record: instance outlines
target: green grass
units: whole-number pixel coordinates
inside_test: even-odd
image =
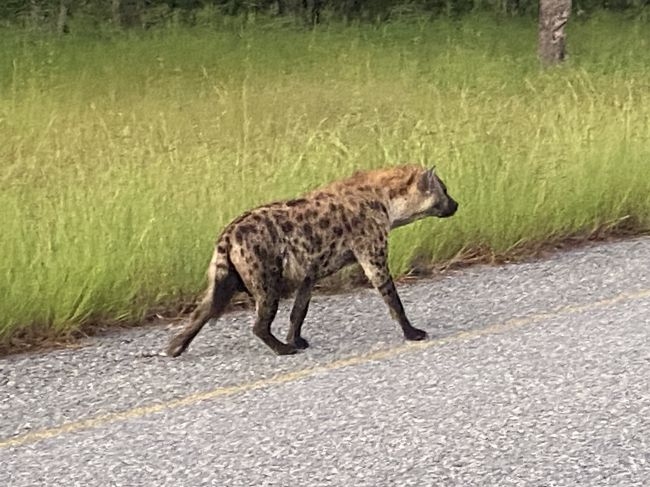
[[[0,207],[2,211],[0,244],[0,345],[19,332],[38,330],[57,335],[97,322],[137,321],[150,309],[189,299],[203,288],[205,271],[216,235],[228,221],[250,206],[292,196],[358,169],[408,162],[435,163],[462,209],[452,220],[422,222],[396,231],[391,242],[391,266],[396,273],[407,271],[414,258],[436,260],[451,258],[465,247],[481,246],[502,253],[515,245],[588,230],[630,215],[640,227],[650,227],[650,40],[648,23],[611,16],[598,16],[586,22],[573,21],[568,32],[570,59],[560,68],[541,71],[535,56],[536,23],[531,20],[495,21],[488,17],[429,23],[417,19],[378,26],[325,25],[314,32],[262,24],[245,26],[225,22],[217,29],[169,29],[137,34],[73,35],[58,39],[10,30],[0,31]]]

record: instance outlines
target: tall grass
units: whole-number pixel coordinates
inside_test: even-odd
[[[218,29],[167,29],[143,33],[47,38],[15,31],[0,31],[0,206],[3,215],[0,236],[0,344],[25,331],[45,330],[55,336],[94,322],[139,320],[148,309],[191,297],[203,287],[205,270],[217,232],[243,209],[275,199],[289,197],[358,169],[408,162],[434,163],[462,208],[455,218],[443,221],[426,221],[395,231],[391,243],[391,266],[396,273],[404,272],[415,259],[448,259],[469,245],[504,251],[521,242],[544,240],[631,216],[641,226],[650,226],[650,25],[605,15],[569,28],[570,60],[560,68],[541,71],[535,58],[535,22],[519,20],[497,21],[484,17],[434,23],[414,20],[375,26],[329,25],[309,32],[288,27],[225,25]]]

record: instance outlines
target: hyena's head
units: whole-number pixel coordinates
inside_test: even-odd
[[[399,176],[392,178],[388,181],[389,211],[392,228],[404,225],[425,217],[433,216],[443,218],[452,216],[457,210],[458,204],[448,193],[445,185],[432,168],[428,169],[417,166],[402,166]]]

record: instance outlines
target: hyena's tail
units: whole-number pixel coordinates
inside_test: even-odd
[[[173,337],[167,348],[166,355],[176,357],[182,354],[207,322],[220,317],[233,295],[238,289],[240,278],[237,272],[229,261],[228,254],[229,249],[225,249],[222,245],[216,247],[208,272],[208,287],[203,298],[191,315],[189,322],[180,333]]]

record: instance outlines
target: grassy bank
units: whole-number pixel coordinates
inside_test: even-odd
[[[0,344],[29,329],[61,335],[88,323],[138,320],[148,309],[190,298],[203,288],[205,270],[217,232],[234,216],[253,205],[291,196],[358,169],[405,162],[434,162],[463,209],[451,220],[424,222],[396,231],[391,242],[391,266],[396,273],[404,272],[415,259],[446,260],[466,247],[479,246],[503,252],[515,245],[589,229],[630,215],[639,226],[650,227],[650,25],[603,15],[586,22],[574,22],[569,29],[570,60],[561,68],[541,72],[535,57],[535,22],[528,20],[495,21],[486,17],[432,23],[414,20],[377,26],[326,25],[312,32],[291,27],[224,25],[218,29],[172,29],[135,34],[73,35],[54,40],[16,31],[0,31],[0,206],[3,215],[0,236]]]

